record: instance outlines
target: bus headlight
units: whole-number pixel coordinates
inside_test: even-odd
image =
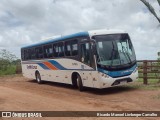
[[[103,73],[102,72],[102,77],[107,78],[109,78],[109,76]]]
[[[137,66],[133,72],[134,73],[138,71],[138,67]]]
[[[107,75],[104,76],[105,78],[109,78],[109,76]]]

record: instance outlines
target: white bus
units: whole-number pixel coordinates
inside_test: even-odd
[[[24,47],[21,48],[22,70],[24,76],[28,78],[36,79],[39,84],[43,81],[51,81],[61,83],[71,84],[78,87],[81,92],[84,87],[101,88],[105,88],[120,85],[127,83],[132,82],[138,79],[138,75],[136,59],[135,52],[129,36],[126,32],[119,30],[109,30],[105,29],[103,30],[96,30],[78,33],[70,35],[63,36],[45,41],[40,43],[35,44]]]

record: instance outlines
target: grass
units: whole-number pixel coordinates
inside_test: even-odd
[[[160,90],[160,84],[158,79],[148,79],[148,85],[144,85],[143,83],[143,79],[141,78],[139,78],[138,81],[131,84],[128,84],[126,85],[132,88],[138,89],[149,90]]]
[[[0,76],[9,75],[16,74],[16,66],[14,65],[12,65],[8,67],[7,66],[6,70],[0,70]]]
[[[158,79],[148,79],[148,84],[156,84],[160,82],[160,80]],[[139,78],[138,81],[139,83],[143,83],[143,78]]]

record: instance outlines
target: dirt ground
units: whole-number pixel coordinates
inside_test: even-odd
[[[0,77],[0,110],[3,111],[160,111],[160,98],[156,96],[160,96],[160,89],[154,90],[147,90],[139,89],[127,86],[125,86],[103,89],[102,90],[87,88],[84,92],[80,92],[74,88],[70,85],[61,84],[49,82],[45,82],[44,84],[38,84],[33,80],[25,78],[19,75],[15,75],[17,76]],[[69,119],[80,119],[84,120],[93,119],[109,119],[107,118],[94,118],[88,117],[90,118],[81,117],[83,118],[66,118]],[[143,120],[158,119],[156,118],[137,118]],[[131,120],[136,118],[119,118],[117,119],[122,119]],[[115,120],[116,118],[108,118],[111,120]],[[45,119],[54,119],[52,118],[42,118]],[[65,119],[63,118],[53,118],[56,119]]]

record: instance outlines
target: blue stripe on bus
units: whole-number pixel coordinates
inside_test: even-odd
[[[39,65],[44,69],[49,70],[49,68],[45,65],[42,63],[36,63]]]
[[[93,69],[82,69],[84,68],[76,69],[69,69],[62,66],[61,64],[54,60],[48,60],[46,61],[36,61],[26,62],[22,62],[22,64],[37,64],[43,68],[43,69],[47,69],[50,70],[50,68],[48,68],[45,64],[44,66],[43,62],[49,62],[50,63],[60,70],[78,70],[91,71],[96,71]]]
[[[67,68],[66,68],[61,65],[56,61],[52,60],[47,61],[49,62],[57,68],[61,70],[67,70]]]
[[[98,68],[98,71],[106,74],[114,78],[115,77],[121,77],[129,75],[136,69],[137,65],[134,65],[132,68],[124,70],[114,71],[109,71],[102,69]]]
[[[56,61],[52,60],[47,61],[49,62],[60,70],[81,70],[92,71],[96,71],[93,69],[81,69],[83,68],[79,69],[69,69],[64,67]]]

